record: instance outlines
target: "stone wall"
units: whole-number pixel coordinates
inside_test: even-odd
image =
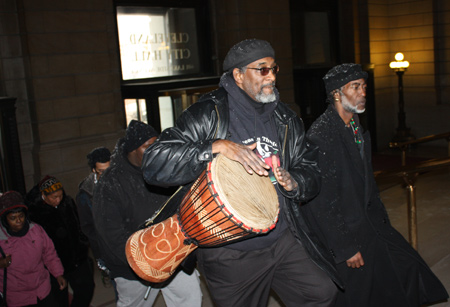
[[[0,79],[0,95],[17,97],[17,118],[24,168],[24,174],[28,190],[46,174],[54,175],[61,180],[68,193],[74,196],[79,182],[88,174],[86,155],[93,147],[104,146],[112,149],[125,124],[120,93],[120,76],[114,14],[112,1],[94,0],[61,1],[56,0],[2,0],[0,7],[0,50],[1,54]]]
[[[28,190],[46,174],[54,175],[62,181],[68,193],[74,196],[79,182],[89,172],[85,155],[96,146],[106,146],[112,150],[117,139],[122,135],[126,125],[120,91],[120,67],[113,0],[0,0],[0,96],[17,97],[17,118],[26,184]],[[446,0],[367,0],[369,16],[370,62],[375,64],[375,95],[376,99],[378,147],[383,150],[394,135],[397,124],[398,99],[397,76],[387,67],[397,51],[402,51],[411,65],[404,77],[406,123],[417,137],[449,131],[450,105],[450,2]],[[216,70],[220,74],[223,60],[230,47],[241,40],[248,38],[258,38],[270,41],[275,49],[280,70],[276,83],[283,100],[299,113],[298,106],[294,102],[291,31],[289,0],[274,1],[266,0],[209,0],[211,10],[211,29]],[[360,58],[358,47],[365,38],[356,35],[356,57]],[[348,9],[351,1],[342,1]],[[357,28],[355,34],[366,30]],[[438,143],[446,147],[446,141]],[[338,14],[347,15],[345,10]]]
[[[434,43],[435,53],[435,73],[437,89],[437,95],[438,103],[443,104],[450,105],[450,1],[434,0],[433,3],[434,25],[434,33],[435,39]]]
[[[120,68],[113,1],[94,0],[61,1],[57,0],[0,0],[0,95],[17,97],[17,117],[26,185],[28,190],[46,174],[54,175],[62,181],[68,193],[74,196],[79,182],[89,171],[86,164],[86,155],[93,147],[106,146],[112,150],[117,138],[122,135],[125,125],[124,112],[120,94]],[[259,38],[269,40],[274,47],[281,70],[278,79],[278,86],[283,100],[296,108],[294,100],[289,12],[289,1],[241,1],[237,0],[225,1],[211,0],[211,12],[217,62],[217,71],[221,72],[221,66],[226,53],[232,45],[245,38]]]
[[[371,60],[375,65],[375,91],[377,106],[377,127],[379,148],[386,147],[393,136],[398,125],[397,115],[398,109],[398,77],[389,67],[389,63],[394,60],[395,52],[403,52],[410,65],[403,78],[406,125],[416,137],[421,137],[450,131],[448,119],[450,115],[450,101],[438,99],[435,72],[435,65],[446,67],[447,77],[442,74],[440,80],[447,80],[447,92],[448,90],[448,68],[449,41],[448,21],[450,17],[448,0],[434,0],[442,7],[446,7],[446,10],[439,13],[442,24],[438,26],[433,6],[433,0],[368,0],[369,6],[369,19],[371,55]],[[440,52],[448,57],[442,56],[436,63],[435,54],[435,32],[439,26],[440,32],[448,33],[442,38],[441,46],[448,46]],[[434,144],[440,146],[446,146],[446,141],[441,141]]]

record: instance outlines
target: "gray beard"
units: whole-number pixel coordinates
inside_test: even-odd
[[[361,110],[358,110],[357,107],[350,104],[345,95],[342,94],[341,99],[343,108],[348,112],[350,112],[354,114],[360,114],[364,112],[365,110],[365,108]]]
[[[276,100],[276,96],[274,90],[273,91],[271,94],[265,94],[263,91],[263,87],[259,93],[255,95],[255,99],[257,102],[266,103],[270,103]]]
[[[276,100],[276,96],[275,93],[270,94],[269,94],[260,93],[255,96],[256,101],[263,103],[270,103]]]

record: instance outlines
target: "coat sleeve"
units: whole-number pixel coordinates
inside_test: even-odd
[[[312,144],[306,142],[305,133],[303,123],[298,117],[294,121],[295,128],[292,131],[291,140],[290,157],[288,157],[291,161],[288,167],[288,171],[298,184],[298,187],[296,191],[288,192],[281,188],[280,189],[281,191],[286,197],[291,198],[298,202],[303,202],[311,199],[319,193],[321,179],[317,160],[318,158],[318,147]]]
[[[42,239],[43,245],[43,252],[42,257],[44,264],[50,272],[55,278],[64,274],[64,270],[61,261],[56,252],[54,245],[52,241],[48,236],[45,231],[40,225],[34,224],[33,228],[36,227],[38,235]]]
[[[128,204],[128,200],[124,199],[117,190],[120,189],[120,185],[116,182],[109,184],[104,181],[100,181],[97,185],[94,194],[94,203],[93,212],[94,222],[99,236],[104,244],[101,249],[101,254],[110,259],[114,259],[115,264],[121,263],[124,267],[128,266],[125,251],[126,242],[131,234],[127,229],[126,220],[123,215],[121,204]]]
[[[321,190],[317,197],[316,197],[305,206],[307,212],[309,212],[309,218],[314,220],[314,224],[318,226],[319,230],[322,234],[331,253],[334,258],[336,263],[340,263],[349,259],[359,251],[356,237],[349,231],[347,222],[342,209],[342,201],[340,195],[339,185],[340,176],[338,172],[338,166],[333,147],[332,136],[325,136],[319,133],[308,133],[308,142],[319,146],[319,158],[318,158],[322,181]]]
[[[142,164],[143,175],[146,182],[152,185],[163,186],[173,186],[184,185],[197,179],[206,166],[208,162],[213,159],[212,152],[212,144],[216,139],[216,135],[218,120],[216,111],[212,102],[198,102],[183,112],[177,120],[175,127],[169,128],[163,131],[156,142],[154,143],[145,151]]]
[[[89,244],[87,236],[84,234],[81,228],[81,225],[77,207],[75,200],[71,197],[67,195],[66,196],[66,203],[70,209],[72,217],[76,227],[76,230],[78,234],[78,238],[81,244],[88,246]]]
[[[88,240],[95,258],[97,259],[100,258],[100,250],[99,252],[97,233],[94,222],[92,212],[92,201],[88,194],[84,191],[80,190],[76,197],[76,202],[78,214],[80,222],[81,231],[88,237]]]

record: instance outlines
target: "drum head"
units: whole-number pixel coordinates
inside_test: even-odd
[[[219,197],[225,206],[225,209],[231,213],[233,219],[237,220],[243,223],[246,228],[253,228],[255,232],[259,232],[258,229],[266,233],[268,228],[273,228],[278,218],[279,208],[278,197],[274,186],[269,177],[259,175],[255,173],[249,174],[240,163],[229,159],[220,154],[212,161],[211,168],[212,181],[214,182],[214,187],[218,193]]]

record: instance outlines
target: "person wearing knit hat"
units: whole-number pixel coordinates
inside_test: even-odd
[[[124,137],[118,140],[112,155],[110,167],[103,173],[94,190],[92,211],[96,230],[100,254],[105,266],[109,270],[109,274],[117,288],[117,307],[132,306],[152,306],[160,290],[168,307],[169,306],[187,306],[200,307],[202,302],[202,294],[198,274],[193,268],[189,273],[181,269],[173,275],[170,281],[165,284],[156,287],[143,280],[136,275],[128,263],[125,251],[127,239],[144,224],[147,218],[155,213],[168,199],[174,189],[166,189],[146,184],[143,178],[141,166],[144,152],[156,141],[158,134],[153,127],[140,121],[132,120],[129,124]]]
[[[158,135],[155,129],[151,126],[143,122],[135,120],[131,120],[126,130],[126,133],[123,139],[122,148],[123,146],[123,153],[127,155],[127,158],[130,163],[139,168],[141,165],[143,153],[156,139]]]
[[[360,64],[350,63],[343,63],[345,64],[338,65],[329,70],[323,78],[324,84],[325,82],[326,94],[330,93],[334,90],[338,89],[347,84],[348,82],[360,79],[367,81],[368,76],[367,72],[363,71]]]
[[[275,51],[269,41],[253,38],[240,41],[230,48],[223,61],[223,70],[218,89],[204,95],[179,116],[174,127],[167,128],[153,145],[145,152],[142,167],[147,184],[163,186],[183,186],[184,195],[189,195],[189,189],[216,155],[220,154],[241,164],[250,175],[268,177],[274,186],[280,203],[280,210],[276,227],[265,235],[250,236],[243,240],[222,246],[204,248],[200,246],[196,251],[199,268],[206,280],[215,306],[266,306],[272,288],[286,306],[331,306],[337,293],[337,286],[343,286],[331,256],[314,233],[310,231],[301,214],[299,204],[313,198],[320,189],[320,176],[316,161],[317,151],[314,145],[306,146],[304,125],[298,115],[283,102],[275,85],[280,68],[276,60]],[[253,188],[241,182],[242,194]],[[162,211],[175,212],[177,208],[169,205]]]
[[[21,194],[15,191],[10,191],[5,193],[0,196],[0,216],[4,216],[5,215],[10,211],[17,209],[20,210],[24,209],[26,210],[28,209]]]
[[[147,124],[140,121],[135,120],[131,120],[127,128],[124,143],[124,149],[126,153],[130,153],[138,148],[150,139],[159,136],[155,129],[151,126]]]
[[[48,175],[46,175],[39,183],[39,187],[41,192],[45,193],[47,195],[62,189],[62,184],[56,177]]]
[[[370,136],[368,132],[364,132],[357,115],[365,111],[368,74],[358,64],[346,63],[332,67],[323,78],[330,104],[323,114],[312,124],[307,133],[308,142],[319,147],[319,165],[321,169],[322,187],[317,197],[301,207],[311,227],[316,233],[320,233],[346,285],[345,291],[339,291],[335,306],[421,306],[446,299],[448,295],[442,284],[417,252],[390,224],[388,215],[379,195],[371,164]]]
[[[365,112],[366,94],[366,83],[368,76],[367,72],[363,71],[359,64],[349,63],[345,63],[331,68],[323,78],[328,98],[327,99],[328,102],[335,106],[346,125],[349,125],[351,119],[355,113],[358,114]],[[350,87],[356,91],[347,91]]]
[[[27,214],[27,207],[21,194],[15,191],[9,191],[0,196],[0,244],[2,256],[0,260],[0,272],[0,289],[8,306],[22,306],[35,305],[40,301],[47,306],[57,306],[56,301],[51,290],[50,279],[48,270],[56,280],[60,289],[64,289],[68,286],[63,274],[63,268],[61,262],[49,237],[41,226],[28,221]],[[7,274],[6,285],[6,292],[3,291],[4,287],[4,274]]]
[[[260,59],[268,57],[275,59],[275,52],[270,43],[264,40],[256,39],[247,39],[238,43],[231,48],[224,59],[223,66],[223,71],[230,71],[235,68],[239,68],[244,67],[253,62]]]
[[[73,292],[72,305],[89,306],[92,299],[95,285],[94,283],[92,267],[92,259],[88,258],[89,246],[86,236],[82,233],[76,205],[72,197],[65,193],[62,182],[54,176],[46,175],[40,180],[38,184],[27,193],[27,198],[30,220],[35,223],[41,225],[45,230],[52,241],[64,267],[64,275]],[[56,280],[51,277],[52,291],[60,307],[68,306],[69,298],[69,293],[67,288],[61,291]]]

